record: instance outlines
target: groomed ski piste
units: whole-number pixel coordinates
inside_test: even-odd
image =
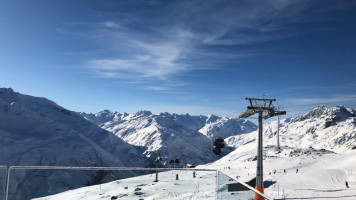
[[[42,198],[37,198],[36,200],[74,200],[84,199],[88,200],[107,199],[123,199],[132,200],[143,199],[147,200],[162,199],[172,199],[176,200],[181,199],[215,199],[215,191],[216,171],[204,171],[196,172],[196,178],[193,178],[193,171],[168,171],[159,173],[159,182],[154,182],[155,178],[155,174],[149,174],[131,178],[114,181],[104,184],[85,187]],[[178,174],[178,180],[176,180],[176,174]]]
[[[313,149],[306,149],[302,150],[294,148],[282,147],[282,151],[276,155],[273,147],[269,147],[266,152],[266,157],[264,161],[264,181],[269,184],[265,189],[265,194],[276,199],[356,199],[356,167],[355,165],[356,155],[355,151],[351,151],[341,154],[337,154],[327,151],[321,151]],[[162,199],[215,199],[215,172],[198,172],[195,180],[192,175],[192,171],[169,171],[159,173],[159,182],[154,182],[154,174],[145,175],[133,178],[124,179],[104,184],[81,188],[37,199],[35,200],[58,200],[62,199],[71,200],[86,199],[90,200],[103,199],[111,199],[114,195],[118,199],[143,199],[147,200]],[[246,148],[244,150],[238,149],[214,163],[196,167],[202,169],[218,169],[233,177],[238,177],[239,180],[246,182],[250,180],[255,176],[256,166],[256,161],[252,161],[254,149]],[[232,192],[221,199],[234,199],[238,197],[239,192]],[[179,180],[174,179],[176,174],[179,174]],[[345,181],[349,183],[349,188],[346,188]]]
[[[267,148],[266,157],[264,161],[264,181],[271,185],[265,188],[265,194],[276,199],[350,199],[356,199],[356,151],[352,151],[341,154],[337,154],[326,151],[321,151],[313,149],[305,149],[303,150],[294,148],[284,147],[280,153],[276,154],[273,147]],[[205,167],[221,169],[231,176],[239,176],[239,180],[247,181],[255,176],[256,168],[256,161],[249,162],[248,160],[252,158],[252,151],[245,151],[241,150],[237,149],[236,151],[216,162],[210,165],[206,165]],[[345,181],[348,182],[349,188],[346,188]],[[226,169],[230,166],[230,170]]]

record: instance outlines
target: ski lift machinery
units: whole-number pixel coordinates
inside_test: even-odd
[[[216,137],[215,141],[213,141],[214,148],[213,151],[215,155],[221,155],[221,149],[224,148],[225,144],[224,139],[218,136],[218,133],[219,129],[217,129],[216,133]]]

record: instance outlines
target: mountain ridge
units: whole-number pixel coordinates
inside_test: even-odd
[[[10,88],[0,88],[0,155],[0,164],[8,166],[74,166],[110,166],[114,167],[137,166],[144,166],[147,159],[144,159],[134,146],[126,143],[111,133],[98,127],[85,119],[75,112],[66,109],[47,99],[25,95],[15,92]],[[94,172],[86,172],[80,175],[76,175],[69,173],[68,176],[76,176],[76,181],[70,184],[61,185],[61,182],[51,182],[50,180],[62,179],[59,175],[49,171],[40,171],[31,173],[24,171],[27,178],[15,180],[20,184],[12,194],[11,198],[30,198],[43,195],[48,188],[54,188],[51,192],[58,192],[84,185],[88,182],[94,182],[93,177],[99,176]],[[116,174],[122,177],[126,177],[134,175],[133,173],[122,174]],[[29,182],[25,181],[30,177],[35,177]],[[25,188],[32,188],[31,192]]]
[[[183,163],[196,165],[211,162],[219,158],[213,154],[213,140],[218,136],[224,138],[228,136],[244,133],[257,129],[256,125],[249,121],[216,116],[212,114],[207,116],[200,115],[194,116],[187,114],[171,114],[167,112],[163,112],[159,114],[153,114],[149,111],[140,111],[131,114],[115,112],[105,110],[94,114],[80,113],[84,118],[113,133],[128,143],[133,145],[146,147],[148,149],[143,153],[148,157],[159,155],[164,158],[162,163],[165,167],[169,164],[169,160],[177,158],[182,159]],[[225,155],[234,149],[229,147],[223,150],[223,155]]]
[[[282,146],[297,147],[308,149],[310,147],[338,152],[344,152],[352,149],[356,143],[356,109],[352,108],[347,108],[344,106],[339,106],[328,108],[325,106],[320,106],[312,110],[301,116],[290,118],[280,120],[280,142]],[[264,124],[263,128],[264,142],[265,145],[276,145],[277,121],[274,121],[269,123]],[[228,145],[235,147],[256,141],[257,131],[251,132],[253,133],[229,137],[226,141]]]

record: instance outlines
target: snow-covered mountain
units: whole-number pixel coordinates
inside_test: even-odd
[[[265,189],[265,193],[276,198],[305,199],[355,199],[355,170],[356,132],[356,110],[342,106],[328,108],[325,106],[320,106],[302,116],[280,120],[280,139],[281,149],[279,153],[275,152],[277,128],[277,120],[263,125],[264,180],[275,185]],[[226,156],[215,162],[200,167],[224,169],[224,171],[234,177],[238,176],[240,180],[248,181],[255,177],[256,169],[257,137],[258,130],[247,134],[242,134],[225,139],[228,145],[234,146],[237,149]],[[346,188],[345,181],[349,182],[351,188]]]
[[[328,108],[321,106],[300,117],[281,120],[281,152],[277,154],[275,150],[277,122],[272,122],[264,125],[264,180],[268,183],[265,189],[265,193],[273,198],[308,199],[355,199],[355,155],[353,148],[356,144],[355,137],[355,109],[341,107]],[[237,148],[233,152],[212,163],[198,166],[198,168],[220,169],[231,176],[243,181],[249,181],[255,177],[256,169],[256,145],[257,131],[227,138],[228,143]],[[168,196],[173,199],[181,199],[183,195],[198,199],[202,196],[206,199],[213,198],[212,190],[207,178],[206,182],[200,184],[198,192],[188,190],[196,187],[195,179],[189,174],[186,178],[184,183],[171,177],[177,172],[161,172],[161,181],[153,186],[161,189],[158,198]],[[152,176],[147,177],[143,176],[119,181],[106,184],[103,188],[96,186],[61,193],[44,199],[61,199],[65,198],[72,199],[82,198],[95,199],[103,195],[123,197],[130,199],[137,198],[132,191],[124,190],[121,185],[137,185],[137,180],[152,180]],[[158,189],[154,189],[150,184],[142,184],[142,198],[156,198]],[[220,193],[227,193],[226,197],[236,198],[239,194],[235,192],[229,192],[219,189],[220,195],[226,195]],[[219,183],[221,188],[227,188],[227,184],[232,182],[228,181]],[[345,181],[349,182],[350,189],[345,187]],[[177,188],[177,186],[184,185],[186,189]]]
[[[247,133],[254,131],[259,127],[250,121],[242,119],[233,118],[229,118],[225,117],[221,118],[213,115],[209,115],[204,126],[198,131],[201,133],[205,135],[209,138],[216,138],[217,135],[223,138],[227,138],[231,136]]]
[[[158,153],[163,159],[162,165],[168,165],[169,160],[177,158],[181,160],[180,166],[187,163],[194,165],[211,162],[219,158],[212,153],[213,148],[212,141],[217,136],[225,138],[229,136],[250,132],[257,129],[257,126],[250,121],[218,117],[214,115],[204,116],[199,116],[183,115],[164,113],[157,115],[147,111],[142,111],[132,114],[121,113],[105,110],[95,114],[79,113],[85,118],[103,128],[113,133],[125,141],[133,145],[148,148],[143,153],[148,157],[154,156]],[[225,155],[233,149],[227,147],[223,152]]]
[[[45,98],[41,98],[25,95],[15,92],[11,89],[4,88],[0,88],[0,165],[22,165],[75,166],[145,166],[142,154],[137,151],[135,147],[123,141],[111,133],[96,126],[85,119],[75,112],[70,111]],[[36,196],[41,196],[42,191],[50,190],[54,193],[75,187],[94,181],[91,179],[94,175],[89,172],[81,175],[77,175],[76,181],[72,182],[72,185],[62,186],[58,180],[54,186],[49,179],[53,180],[64,178],[57,174],[43,171],[40,171],[29,174],[22,174],[31,180],[30,176],[37,177],[28,182],[24,179],[16,179],[12,180],[13,185],[16,181],[19,186],[12,193],[12,198],[19,197],[26,199]]]
[[[290,118],[281,120],[280,125],[280,144],[283,146],[304,148],[305,149],[311,147],[317,149],[325,149],[337,152],[344,152],[351,149],[356,146],[356,110],[342,106],[328,108],[325,106],[320,106],[300,117]],[[236,148],[243,145],[256,142],[257,135],[257,131],[250,134],[246,134],[229,137],[225,140],[227,144]],[[267,146],[276,144],[277,125],[277,120],[263,125],[264,143]]]

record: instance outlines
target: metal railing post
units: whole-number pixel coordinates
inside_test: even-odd
[[[5,175],[4,179],[5,177],[4,182],[3,188],[4,194],[4,200],[6,199],[6,192],[7,178],[7,173],[8,169],[9,168],[5,167]]]
[[[216,188],[215,199],[218,200],[218,196],[219,184],[219,170],[216,170]]]
[[[6,181],[6,187],[5,196],[5,200],[8,200],[9,184],[10,182],[10,175],[11,167],[7,168],[6,169],[6,174],[7,174],[6,178],[7,176]]]

